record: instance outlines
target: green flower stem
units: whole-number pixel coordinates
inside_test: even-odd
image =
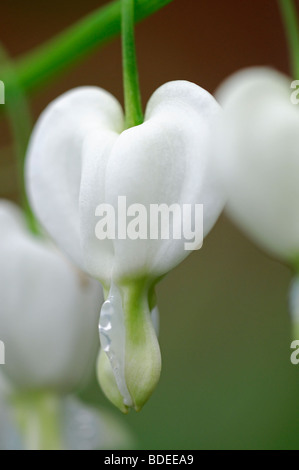
[[[299,340],[299,322],[294,322],[293,325],[293,339],[295,340]]]
[[[138,279],[122,279],[121,284],[112,284],[109,295],[110,309],[108,315],[117,316],[122,319],[116,330],[105,333],[105,342],[110,339],[110,347],[106,349],[101,349],[98,360],[97,371],[98,379],[102,389],[107,397],[120,411],[127,414],[130,408],[140,411],[155,389],[161,373],[161,355],[157,336],[152,322],[151,311],[156,305],[156,298],[154,290],[157,281],[145,276]],[[112,330],[116,327],[111,322]],[[102,339],[103,330],[100,334]]]
[[[134,6],[135,0],[122,0],[122,42],[123,64],[123,72],[124,90],[125,104],[126,126],[128,128],[136,126],[143,122],[143,116],[140,91],[135,44],[134,27],[135,23],[134,18]]]
[[[278,0],[285,29],[286,35],[288,40],[293,76],[294,79],[299,79],[299,27],[297,13],[295,4],[293,0]]]
[[[32,127],[32,122],[30,110],[25,96],[20,86],[13,67],[3,47],[0,44],[0,63],[5,64],[6,74],[9,79],[12,93],[4,106],[8,116],[13,137],[14,152],[16,156],[17,160],[19,178],[19,182],[22,204],[29,229],[32,233],[37,234],[39,233],[38,225],[31,209],[27,196],[24,177],[24,167],[26,151]]]
[[[20,430],[24,446],[26,450],[62,450],[63,446],[61,433],[60,412],[60,405],[59,398],[53,394],[46,392],[33,393],[20,394],[12,398],[12,404],[14,408],[16,422]]]
[[[158,340],[151,321],[149,299],[156,304],[156,300],[154,297],[154,283],[149,279],[144,278],[121,286],[126,334],[126,380],[129,392],[133,400],[135,410],[140,411],[155,389],[159,380],[161,371],[161,355]]]
[[[106,43],[121,33],[121,0],[117,0],[97,10],[53,39],[16,61],[15,67],[15,72],[20,86],[25,93],[30,93],[44,86],[54,78],[58,78],[61,74],[84,58],[87,54],[92,52],[95,48]],[[138,22],[151,15],[171,2],[173,0],[135,0],[135,21]],[[6,76],[5,70],[2,70],[1,79],[5,82],[7,99],[11,94],[11,78]]]

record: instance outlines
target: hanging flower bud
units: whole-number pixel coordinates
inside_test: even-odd
[[[125,412],[129,406],[139,410],[153,391],[159,378],[161,365],[160,350],[150,315],[156,306],[153,297],[154,287],[160,277],[180,263],[190,252],[185,249],[185,238],[170,234],[179,232],[187,221],[194,236],[194,249],[200,247],[200,230],[189,214],[176,213],[168,226],[170,237],[149,236],[158,228],[150,223],[140,228],[145,215],[150,214],[151,206],[161,204],[165,207],[204,204],[203,235],[207,234],[214,224],[223,206],[223,199],[214,180],[214,170],[210,156],[210,149],[214,118],[219,114],[219,106],[210,94],[192,83],[180,81],[165,84],[154,93],[147,107],[145,121],[142,125],[125,130],[123,113],[120,105],[109,93],[97,88],[79,88],[65,94],[50,105],[39,119],[32,136],[27,159],[27,185],[33,207],[41,222],[58,244],[81,268],[103,283],[107,292],[107,299],[101,312],[100,333],[103,352],[99,362],[100,381],[106,394]],[[97,228],[106,224],[98,218],[104,214],[103,204],[118,212],[113,224],[107,221],[107,237],[99,236]],[[130,215],[132,224],[122,224]],[[142,205],[142,214],[137,212]],[[129,237],[129,227],[133,235]]]
[[[102,294],[100,285],[74,267],[48,242],[29,233],[22,213],[15,205],[7,201],[0,200],[0,337],[5,345],[5,365],[1,366],[1,370],[10,380],[16,389],[52,389],[58,391],[68,391],[78,386],[83,379],[87,378],[94,362],[98,347],[98,343],[95,331]]]
[[[299,108],[292,103],[291,96],[293,92],[289,78],[273,70],[265,68],[251,68],[237,73],[226,81],[219,90],[218,97],[224,109],[224,121],[218,136],[217,147],[217,165],[228,198],[227,211],[234,221],[257,243],[276,256],[296,264],[299,258],[299,212],[298,208],[299,192]]]

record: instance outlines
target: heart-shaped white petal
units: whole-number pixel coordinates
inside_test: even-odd
[[[218,139],[217,157],[220,176],[223,182],[228,198],[227,210],[235,222],[260,245],[272,253],[288,261],[297,259],[299,255],[299,212],[298,208],[299,190],[299,108],[291,103],[291,80],[276,71],[265,68],[253,68],[236,73],[223,84],[218,93],[218,98],[225,111],[225,119]]]
[[[150,204],[204,204],[204,234],[208,233],[216,220],[223,205],[223,199],[214,180],[214,170],[210,157],[210,147],[215,116],[219,113],[219,106],[211,95],[199,87],[188,82],[179,81],[166,84],[156,91],[148,105],[144,124],[122,132],[123,118],[119,104],[107,93],[97,88],[81,88],[65,94],[49,106],[40,119],[32,137],[28,153],[27,174],[27,183],[32,204],[40,220],[60,246],[85,270],[109,286],[112,276],[115,280],[146,275],[156,277],[168,271],[185,258],[189,252],[184,249],[184,240],[98,240],[95,235],[95,227],[98,220],[95,215],[97,206],[104,203],[117,207],[118,196],[126,196],[128,205],[139,203],[148,208]]]
[[[88,278],[69,263],[52,245],[41,238],[35,237],[28,232],[21,212],[14,204],[1,200],[0,205],[0,339],[5,343],[6,363],[2,369],[16,387],[29,388],[53,388],[61,390],[69,390],[76,386],[88,375],[94,363],[98,347],[96,331],[100,307],[103,298],[100,284]]]

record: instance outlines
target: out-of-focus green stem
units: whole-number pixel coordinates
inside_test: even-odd
[[[299,340],[299,321],[298,323],[297,321],[293,323],[293,336],[294,340]]]
[[[25,158],[28,142],[32,128],[32,121],[29,106],[22,90],[19,84],[13,67],[4,49],[0,43],[0,64],[5,64],[6,74],[9,79],[11,88],[11,95],[2,106],[6,112],[9,120],[13,138],[13,142],[14,152],[17,160],[19,180],[19,184],[22,202],[23,207],[28,226],[31,232],[35,234],[39,233],[38,225],[30,207],[27,196],[24,177],[24,168]]]
[[[299,26],[296,8],[294,0],[278,0],[285,29],[286,35],[288,40],[290,57],[291,61],[292,70],[294,79],[299,79]]]
[[[123,74],[125,105],[126,127],[128,128],[136,126],[143,122],[143,116],[140,91],[136,53],[134,29],[134,6],[135,0],[122,0],[122,44],[123,66]]]
[[[60,411],[59,398],[49,393],[38,392],[34,393],[20,394],[12,398],[12,403],[14,407],[16,421],[21,432],[23,439],[25,450],[63,450],[60,421]]]
[[[51,80],[59,76],[71,66],[78,62],[97,47],[104,44],[121,33],[121,0],[117,0],[99,9],[77,23],[53,39],[17,60],[15,66],[15,73],[18,78],[18,81],[24,92],[31,92],[43,86]],[[157,11],[171,2],[173,0],[135,0],[135,21],[139,22]],[[9,98],[11,91],[11,80],[4,70],[0,78],[5,82],[7,98]]]

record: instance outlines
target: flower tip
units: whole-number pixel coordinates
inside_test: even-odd
[[[128,373],[128,388],[131,398],[131,402],[127,404],[118,387],[110,362],[107,355],[103,349],[101,349],[98,359],[97,368],[97,375],[98,381],[103,392],[110,402],[124,414],[128,414],[131,408],[138,412],[140,412],[153,393],[156,387],[160,377],[161,367],[161,362],[160,351],[148,358],[147,367],[143,367],[141,372],[142,376],[138,374],[138,377],[132,377],[130,373]],[[134,374],[136,370],[134,366]]]
[[[126,376],[129,392],[132,398],[133,407],[138,413],[142,409],[153,393],[159,381],[161,372],[161,356],[160,351],[156,337],[153,336],[154,340],[151,344],[151,342],[144,346],[144,351],[141,351],[136,355],[140,362],[135,359],[129,362],[127,367]]]
[[[126,412],[125,408],[132,408],[139,412],[152,394],[158,383],[161,371],[161,355],[153,320],[148,301],[148,290],[135,283],[129,286],[119,287],[113,283],[106,301],[102,307],[99,326],[101,346],[102,346],[98,364],[98,374],[99,382],[108,399],[123,412]],[[156,307],[154,317],[157,321],[158,312]]]
[[[98,357],[97,366],[97,375],[98,381],[103,392],[110,402],[120,410],[124,414],[129,414],[129,407],[124,404],[123,398],[118,389],[114,375],[108,358],[105,352],[101,349]]]

